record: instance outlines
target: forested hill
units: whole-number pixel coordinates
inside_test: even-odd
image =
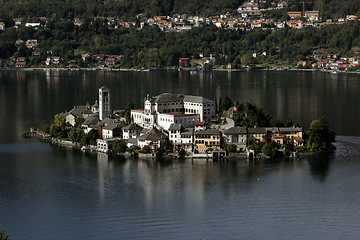
[[[54,18],[67,18],[82,17],[80,18],[99,16],[113,16],[123,18],[129,18],[133,17],[142,12],[145,16],[166,15],[171,15],[175,13],[184,14],[193,14],[205,16],[209,16],[215,14],[223,14],[227,12],[234,13],[239,5],[243,4],[246,0],[85,0],[18,0],[14,1],[4,0],[0,0],[0,18],[4,21],[7,19],[21,17],[25,18],[43,16]],[[360,14],[360,0],[315,0],[305,4],[306,10],[319,10],[325,16],[339,17],[349,14]],[[288,0],[289,6],[286,10],[297,11],[302,10],[302,5],[300,0]],[[262,8],[267,8],[273,6],[272,4],[281,0],[264,0],[259,2]]]

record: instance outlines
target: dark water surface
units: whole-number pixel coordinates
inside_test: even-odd
[[[22,139],[19,135],[27,128],[48,121],[55,113],[71,109],[73,105],[96,101],[98,87],[105,84],[112,90],[114,108],[122,108],[131,99],[139,108],[142,100],[147,93],[154,95],[165,91],[201,95],[211,98],[228,95],[232,98],[253,102],[282,119],[292,118],[304,124],[319,116],[325,116],[339,135],[360,136],[358,107],[360,103],[358,95],[360,88],[358,75],[333,75],[322,73],[294,72],[273,72],[193,74],[186,73],[80,72],[30,72],[2,71],[0,75],[0,224],[13,239],[220,239],[358,239],[360,235],[359,223],[360,219],[360,137],[338,137],[337,152],[333,156],[307,157],[300,160],[262,160],[251,162],[236,160],[226,162],[186,161],[123,160],[116,158],[109,159],[104,155],[88,154],[31,140]]]

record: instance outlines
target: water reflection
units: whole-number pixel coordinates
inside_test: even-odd
[[[327,177],[329,173],[331,161],[333,158],[333,156],[322,155],[320,156],[312,156],[307,159],[307,163],[308,162],[310,166],[310,170],[312,174],[312,176],[319,180],[321,182],[325,182]]]

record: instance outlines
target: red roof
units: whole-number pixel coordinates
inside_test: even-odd
[[[304,142],[304,140],[303,139],[299,137],[295,137],[294,140],[298,142]]]
[[[196,121],[195,126],[204,126],[205,124],[205,122],[197,122]]]

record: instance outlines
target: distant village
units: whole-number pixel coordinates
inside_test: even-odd
[[[224,146],[231,144],[235,147],[234,151],[250,154],[254,154],[254,150],[247,149],[249,141],[269,142],[274,141],[280,151],[290,142],[295,146],[304,146],[303,131],[301,127],[237,127],[231,118],[222,118],[216,121],[216,107],[214,101],[200,96],[185,95],[181,94],[165,93],[152,97],[148,95],[144,99],[144,109],[131,110],[131,123],[127,125],[125,119],[119,110],[111,110],[111,90],[104,86],[99,89],[99,100],[92,105],[88,104],[76,106],[66,114],[66,123],[70,126],[75,126],[78,118],[84,118],[81,127],[86,134],[93,129],[99,132],[99,138],[91,149],[101,152],[107,153],[112,152],[112,148],[115,141],[120,140],[125,141],[128,148],[135,147],[142,149],[146,146],[153,151],[170,145],[173,153],[183,151],[190,157],[207,157],[219,152],[224,157],[226,153]],[[83,145],[83,151],[91,148]],[[235,115],[236,109],[231,109]]]
[[[261,9],[258,1],[251,0],[238,7],[237,11],[238,15],[234,16],[228,13],[222,15],[206,17],[198,16],[190,16],[186,14],[175,14],[172,16],[155,16],[148,18],[140,14],[136,16],[137,21],[123,21],[116,17],[93,17],[91,24],[98,20],[112,29],[123,28],[136,28],[141,29],[146,25],[159,27],[162,31],[169,32],[179,32],[206,25],[214,24],[217,28],[250,30],[255,29],[270,29],[274,30],[288,27],[293,28],[320,27],[325,25],[338,24],[342,24],[351,21],[359,21],[358,16],[354,15],[349,15],[336,19],[322,19],[321,12],[317,11],[306,11],[303,4],[303,11],[295,12],[287,12],[288,20],[278,21],[271,19],[266,19],[262,17],[266,11],[288,7],[286,1],[274,4],[271,8]],[[311,61],[298,61],[294,67],[346,71],[357,71],[360,69],[359,58],[350,56],[343,57],[338,54],[334,54],[326,58],[318,56],[314,53],[311,57]],[[84,53],[80,56],[82,61],[90,60],[96,63],[96,69],[110,69],[114,68],[124,56],[122,55],[111,55]],[[39,17],[32,21],[28,21],[22,18],[13,18],[13,26],[5,26],[5,22],[0,22],[0,31],[8,27],[12,27],[17,28],[21,26],[32,28],[46,28],[48,20],[46,17]],[[61,56],[51,56],[51,50],[46,60],[41,66],[55,68],[59,66],[77,70],[79,67],[78,61],[74,60],[70,61],[64,66]],[[40,43],[38,39],[18,39],[15,44],[18,46],[25,44],[26,47],[33,50],[33,56],[40,56]],[[13,67],[20,68],[29,67],[26,57],[17,57],[14,61]],[[179,68],[191,67],[191,59],[179,59]],[[80,26],[85,22],[81,19],[76,17],[73,19],[63,19],[59,21],[66,21],[73,22],[75,26]],[[214,62],[211,55],[209,60],[200,54],[200,58],[210,64]],[[266,56],[268,52],[254,53],[251,55],[255,58],[258,56]],[[230,63],[227,69],[233,69]]]

